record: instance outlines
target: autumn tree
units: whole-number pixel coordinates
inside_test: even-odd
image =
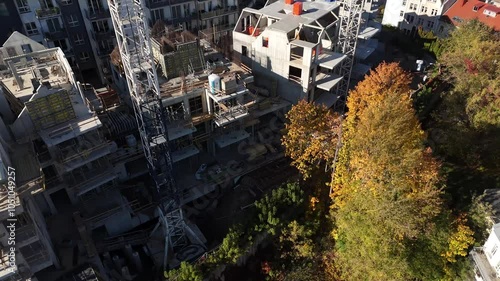
[[[381,64],[351,92],[348,101],[349,110],[345,126],[347,135],[343,135],[342,155],[339,159],[339,167],[333,182],[335,186],[333,213],[335,224],[334,236],[337,242],[336,255],[345,280],[408,280],[416,277],[426,280],[432,279],[429,275],[439,275],[441,279],[452,273],[447,272],[448,264],[453,262],[452,257],[459,255],[470,245],[469,234],[465,229],[459,230],[466,235],[453,235],[450,222],[441,236],[429,243],[429,237],[435,234],[437,221],[441,218],[452,219],[453,216],[444,215],[441,185],[442,181],[439,173],[440,163],[433,158],[431,150],[424,147],[425,136],[416,117],[408,92],[410,80],[408,75],[396,64]],[[434,264],[439,270],[431,273],[423,272],[407,254],[416,246],[425,249],[427,264]],[[432,246],[437,244],[441,245],[435,251]]]
[[[452,32],[450,36],[444,43],[442,55],[439,58],[440,63],[445,66],[444,70],[448,78],[454,86],[452,93],[461,97],[454,102],[461,101],[469,120],[474,127],[482,127],[490,125],[500,126],[500,79],[500,50],[498,47],[500,44],[500,36],[491,28],[477,20],[473,20],[464,24],[458,29]]]
[[[167,280],[184,281],[201,281],[203,280],[203,276],[201,270],[194,265],[191,264],[186,262],[182,262],[179,268],[165,272],[165,277]]]
[[[457,29],[444,42],[442,55],[438,58],[443,74],[440,78],[446,80],[451,85],[450,89],[441,94],[442,99],[432,114],[426,125],[429,136],[429,141],[433,148],[435,153],[444,159],[448,181],[447,190],[459,206],[466,210],[471,201],[471,194],[480,194],[486,185],[490,188],[500,187],[500,160],[500,116],[500,61],[500,35],[484,24],[476,20],[472,20],[463,24]]]
[[[340,118],[335,114],[324,106],[321,106],[301,100],[298,104],[294,105],[290,111],[286,115],[288,122],[285,128],[286,133],[282,138],[282,143],[285,148],[285,154],[293,160],[292,164],[300,171],[304,178],[310,177],[312,169],[322,163],[331,163],[334,158],[335,152],[340,126]]]

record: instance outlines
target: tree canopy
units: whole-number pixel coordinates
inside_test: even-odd
[[[453,93],[456,95],[462,95],[465,109],[471,123],[476,127],[482,127],[490,125],[500,126],[500,78],[500,50],[498,47],[500,44],[500,36],[494,30],[477,20],[472,20],[462,25],[460,28],[453,31],[450,36],[444,43],[442,54],[438,60],[445,66],[445,70],[448,75],[448,79],[453,82],[454,88]]]
[[[334,158],[337,140],[340,130],[340,120],[339,116],[335,114],[324,106],[321,106],[301,100],[288,112],[286,116],[289,122],[286,125],[285,130],[286,132],[282,138],[282,143],[285,148],[285,153],[293,160],[292,164],[300,171],[304,178],[308,178],[311,174],[312,168],[321,163],[330,163]]]
[[[444,277],[454,275],[448,269],[455,256],[463,254],[463,248],[467,249],[470,244],[470,229],[464,224],[455,232],[451,223],[445,224],[443,229],[435,227],[439,220],[453,220],[453,216],[445,212],[441,195],[442,180],[439,175],[440,163],[433,158],[432,151],[424,146],[425,136],[416,117],[408,92],[410,80],[408,74],[396,64],[382,64],[367,76],[350,94],[348,101],[349,111],[346,122],[342,152],[333,184],[337,187],[334,195],[333,216],[336,227],[334,234],[337,245],[336,256],[345,280],[407,280],[413,278],[433,280],[432,276]],[[435,253],[425,257],[427,264],[435,264],[438,270],[423,272],[417,264],[418,259],[413,259],[407,254],[414,251],[416,244],[418,249],[425,249],[424,254]]]

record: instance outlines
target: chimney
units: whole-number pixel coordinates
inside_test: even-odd
[[[302,2],[297,2],[293,4],[293,15],[301,15],[303,11],[302,8]]]
[[[294,4],[294,0],[285,0],[285,4],[289,5],[293,5]]]

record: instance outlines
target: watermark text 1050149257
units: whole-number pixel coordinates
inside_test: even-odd
[[[8,211],[9,218],[7,220],[8,242],[9,247],[8,252],[9,261],[8,262],[9,266],[9,270],[15,271],[16,267],[16,258],[15,254],[16,248],[15,249],[16,241],[16,224],[17,220],[16,215],[16,207],[18,204],[18,198],[16,192],[16,172],[14,167],[8,167],[8,183],[7,187]]]

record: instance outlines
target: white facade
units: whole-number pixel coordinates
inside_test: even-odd
[[[494,268],[497,273],[498,276],[500,276],[500,239],[498,235],[500,234],[500,224],[498,224],[493,226],[492,230],[488,238],[483,247],[483,250],[485,253],[491,266]]]
[[[457,0],[430,0],[426,1],[410,0],[387,0],[385,7],[382,24],[397,27],[408,34],[415,34],[418,27],[420,26],[425,30],[432,30],[435,34],[439,34],[443,32],[442,28],[440,28],[440,23],[439,18]]]
[[[473,249],[470,254],[474,261],[475,265],[475,281],[500,281],[500,223],[498,223],[493,226],[487,239],[483,246]]]

